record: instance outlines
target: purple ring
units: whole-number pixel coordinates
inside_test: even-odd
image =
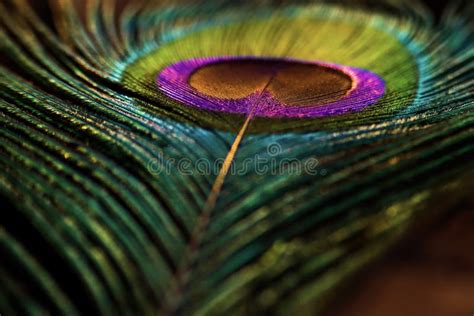
[[[377,75],[367,70],[332,63],[284,58],[234,56],[194,58],[172,64],[163,69],[158,75],[156,80],[159,90],[167,96],[174,100],[199,109],[239,114],[249,114],[252,110],[252,105],[259,102],[258,108],[253,110],[253,115],[258,117],[277,118],[300,118],[323,117],[338,115],[360,111],[378,101],[383,95],[385,91],[385,82]],[[330,68],[344,73],[352,78],[352,88],[342,97],[336,101],[324,104],[287,106],[276,99],[267,90],[263,93],[256,92],[244,98],[238,99],[222,99],[203,94],[189,85],[189,77],[198,69],[209,64],[238,60],[286,61],[307,64],[312,64]]]

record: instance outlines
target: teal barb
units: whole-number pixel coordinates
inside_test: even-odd
[[[8,0],[0,2],[0,165],[0,191],[2,210],[0,225],[0,314],[7,315],[137,315],[318,314],[340,297],[338,290],[357,272],[388,249],[419,218],[448,210],[460,199],[472,193],[474,152],[473,131],[473,5],[452,6],[436,24],[427,9],[415,1],[342,1],[337,3],[266,1],[238,5],[232,1],[207,1],[202,3],[102,0],[52,0],[40,11],[41,1]],[[223,56],[264,60],[296,60],[359,69],[384,86],[375,95],[365,91],[350,104],[352,110],[323,115],[258,115],[250,110],[231,111],[199,106],[179,97],[178,84],[163,90],[156,78],[170,67],[197,58],[209,60]],[[236,73],[236,68],[211,69],[184,83],[190,93],[228,106],[256,91],[282,100],[283,111],[321,110],[329,104],[350,100],[355,77],[321,67],[288,67],[284,76],[258,67]]]

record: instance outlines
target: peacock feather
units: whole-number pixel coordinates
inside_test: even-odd
[[[338,291],[353,275],[391,247],[419,218],[444,212],[473,192],[474,150],[473,4],[450,6],[437,21],[423,5],[415,1],[209,1],[53,0],[49,1],[7,0],[0,1],[0,165],[0,192],[2,207],[0,226],[0,315],[203,315],[318,314],[338,297]]]

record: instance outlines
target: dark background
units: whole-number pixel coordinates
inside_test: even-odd
[[[447,5],[449,4],[449,1],[443,0],[425,0],[421,1],[424,2],[427,7],[431,9],[433,13],[437,16],[439,16],[446,6]]]

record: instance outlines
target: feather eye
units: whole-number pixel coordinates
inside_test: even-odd
[[[255,1],[251,3],[107,0],[55,0],[47,1],[0,0],[0,194],[5,213],[0,222],[0,313],[7,315],[131,315],[320,314],[338,295],[338,287],[392,246],[419,217],[444,211],[471,193],[473,165],[472,26],[473,5],[451,7],[436,25],[428,11],[417,1]]]
[[[256,119],[249,128],[249,132],[263,132],[331,130],[337,128],[381,122],[386,116],[402,110],[414,101],[417,89],[419,71],[426,71],[416,66],[418,61],[422,59],[422,53],[418,43],[412,41],[408,32],[397,28],[408,27],[397,25],[397,20],[388,18],[384,22],[391,31],[384,30],[376,16],[362,11],[350,11],[351,18],[343,18],[350,8],[340,11],[334,7],[326,17],[325,12],[333,7],[324,5],[257,10],[249,17],[245,8],[229,12],[225,10],[213,16],[210,22],[198,20],[180,28],[181,34],[175,39],[167,39],[141,56],[137,57],[125,67],[122,77],[122,83],[140,93],[143,97],[162,101],[163,106],[170,106],[169,112],[164,108],[156,109],[147,105],[143,108],[150,112],[159,111],[164,115],[178,109],[186,114],[192,121],[199,121],[201,125],[237,132],[238,128],[227,122],[236,120],[233,116],[223,115],[226,119],[223,124],[213,118],[214,114],[191,110],[184,102],[176,101],[178,91],[172,101],[167,94],[149,87],[149,82],[154,81],[158,73],[172,70],[171,66],[191,60],[231,56],[243,58],[296,61],[317,63],[341,70],[356,69],[365,70],[364,74],[350,74],[353,83],[363,86],[360,94],[356,88],[353,96],[342,102],[341,106],[329,106],[327,111],[319,109],[308,109],[312,96],[298,96],[301,91],[295,90],[293,95],[286,96],[293,105],[300,98],[305,109],[287,108],[288,114],[272,114],[281,121]],[[243,105],[243,109],[230,111],[244,113],[249,106]],[[338,117],[338,113],[353,114]],[[306,76],[301,68],[298,75]],[[359,75],[367,78],[357,81]],[[384,81],[383,93],[380,81]],[[374,106],[365,108],[366,103]],[[300,117],[291,121],[290,117]],[[209,45],[215,42],[220,45]]]

